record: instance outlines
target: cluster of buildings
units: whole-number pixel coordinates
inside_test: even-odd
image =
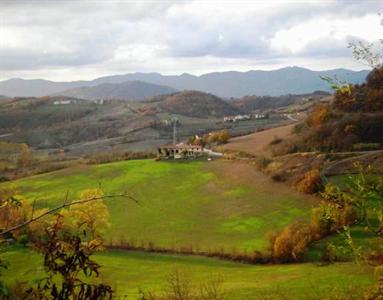
[[[268,116],[267,114],[263,114],[259,113],[261,114],[248,114],[232,116],[225,116],[224,118],[224,122],[230,122],[234,123],[235,122],[247,120],[254,119],[263,119],[268,118]]]
[[[221,157],[224,155],[221,153],[212,151],[212,150],[204,148],[199,145],[193,145],[182,143],[178,143],[180,144],[167,145],[157,148],[157,157],[159,160],[176,159],[187,159],[191,158],[192,159],[204,156],[213,157]]]
[[[56,100],[52,103],[55,105],[65,105],[76,104],[82,100],[72,99],[59,99],[61,100]],[[101,99],[97,100],[92,100],[93,103],[101,105],[104,104],[104,99]]]
[[[52,103],[55,105],[63,105],[76,104],[77,102],[77,100],[71,99],[63,99],[61,100],[57,100]]]

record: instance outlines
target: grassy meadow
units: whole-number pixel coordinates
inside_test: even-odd
[[[223,161],[158,162],[151,160],[136,160],[89,166],[81,166],[26,178],[10,183],[19,192],[30,201],[36,200],[39,207],[53,207],[63,202],[68,191],[70,199],[76,199],[80,190],[101,186],[106,194],[127,192],[138,200],[139,204],[125,198],[105,200],[109,209],[111,226],[106,235],[106,241],[116,244],[123,240],[132,242],[139,246],[150,242],[157,246],[170,248],[191,247],[201,250],[250,251],[256,249],[261,250],[266,244],[266,235],[269,231],[279,229],[297,219],[308,217],[315,200],[295,193],[283,185],[271,181],[254,170],[253,166],[244,163]]]
[[[262,265],[248,265],[195,256],[170,255],[139,252],[116,251],[101,252],[95,255],[96,261],[102,265],[101,274],[101,279],[112,285],[116,292],[116,299],[136,299],[139,290],[159,292],[165,288],[168,276],[176,270],[180,271],[195,287],[213,278],[217,278],[223,281],[222,287],[225,292],[227,300],[252,299],[321,299],[333,295],[346,294],[353,295],[356,300],[365,289],[373,283],[373,276],[370,268],[350,263],[342,263],[326,266],[318,266],[314,264]],[[9,262],[9,268],[4,274],[5,282],[12,283],[19,281],[33,282],[43,277],[41,259],[36,253],[26,249],[14,249],[1,255]]]
[[[157,162],[153,160],[133,160],[99,165],[81,166],[21,179],[4,185],[11,185],[31,202],[35,200],[39,207],[53,207],[60,204],[69,191],[69,199],[76,199],[80,190],[101,186],[106,194],[127,192],[138,200],[139,204],[125,198],[105,200],[109,209],[111,226],[106,233],[106,241],[116,243],[122,240],[133,241],[138,246],[145,245],[150,242],[157,246],[176,249],[192,246],[196,250],[241,251],[263,250],[267,244],[267,233],[282,228],[297,219],[309,218],[311,207],[316,204],[317,199],[298,194],[285,185],[273,182],[248,163],[219,160],[209,161]],[[374,281],[372,267],[348,262],[323,266],[313,263],[274,265],[253,265],[196,256],[116,250],[109,250],[94,254],[95,259],[101,266],[101,280],[111,285],[116,292],[116,299],[136,299],[140,290],[160,293],[167,285],[167,278],[177,270],[184,274],[195,289],[213,277],[222,280],[227,300],[252,299],[319,299],[335,297],[341,295],[351,295],[357,300]],[[9,265],[2,275],[6,283],[12,284],[18,281],[25,281],[33,285],[44,276],[41,256],[27,248],[12,247],[1,254]],[[314,244],[306,258],[317,261],[329,241],[341,246],[343,240],[340,235],[333,235]],[[353,227],[353,233],[360,231],[360,243],[365,243],[364,229]]]

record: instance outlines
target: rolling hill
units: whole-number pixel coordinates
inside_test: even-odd
[[[234,97],[242,97],[248,95],[256,95],[260,96],[265,95],[276,96],[286,94],[292,94],[309,93],[317,90],[330,91],[328,84],[321,79],[320,76],[335,76],[340,80],[352,83],[358,83],[363,82],[368,72],[367,70],[359,71],[355,71],[344,69],[338,69],[323,71],[313,71],[308,69],[297,67],[288,67],[280,69],[268,71],[256,70],[245,72],[238,72],[234,71],[209,73],[198,76],[189,74],[173,75],[162,75],[158,73],[134,73],[102,77],[89,81],[57,82],[39,79],[30,80],[18,79],[11,79],[0,82],[0,94],[4,94],[10,96],[42,96],[59,93],[69,89],[84,87],[91,87],[106,83],[122,83],[128,81],[143,81],[149,83],[160,85],[164,85],[179,90],[197,90],[214,94],[218,96],[227,98]]]
[[[159,97],[151,99],[151,102],[159,101],[158,107],[170,113],[193,117],[222,117],[226,115],[231,115],[239,113],[241,111],[214,95],[196,91],[182,91],[184,92],[175,93],[171,95]]]
[[[278,96],[246,96],[239,99],[232,100],[230,103],[243,111],[249,112],[259,110],[274,109],[284,107],[295,104],[299,105],[305,102],[319,100],[325,97],[331,95],[327,92],[321,91],[316,91],[312,93],[302,94],[290,94]]]
[[[33,202],[36,198],[36,205],[41,208],[45,206],[54,207],[62,202],[64,196],[69,190],[71,200],[76,198],[81,190],[101,186],[106,194],[120,193],[124,190],[140,202],[138,206],[135,202],[121,198],[105,202],[109,208],[111,228],[108,234],[107,242],[115,245],[123,240],[140,245],[146,245],[150,242],[157,246],[169,248],[191,247],[203,250],[225,249],[229,251],[235,247],[238,251],[261,250],[267,245],[267,232],[281,228],[297,219],[309,217],[311,206],[316,203],[315,199],[294,192],[288,187],[274,182],[255,170],[250,164],[217,160],[212,162],[192,161],[181,163],[173,162],[157,162],[153,160],[133,160],[92,166],[80,166],[59,171],[26,178],[12,182],[13,186],[28,199]]]
[[[173,88],[172,88],[155,84],[148,83],[140,81],[129,81],[121,83],[105,83],[101,84],[91,87],[84,87],[76,88],[57,93],[57,95],[72,97],[89,100],[105,99],[108,100],[114,99],[134,101],[141,100],[158,95],[173,93],[177,91]]]

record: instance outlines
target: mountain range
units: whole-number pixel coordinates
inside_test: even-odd
[[[102,99],[109,100],[114,99],[135,101],[139,100],[143,100],[154,96],[173,93],[177,91],[176,89],[170,87],[153,84],[140,81],[129,81],[121,83],[103,83],[95,86],[87,87],[81,87],[72,89],[57,93],[57,95],[70,97],[89,100],[93,100]]]
[[[203,75],[197,76],[185,73],[180,75],[162,75],[158,73],[133,73],[101,77],[90,81],[57,82],[40,79],[27,80],[23,79],[11,79],[0,82],[0,93],[11,97],[20,96],[42,96],[56,94],[77,97],[81,95],[87,95],[93,99],[102,98],[112,89],[117,89],[116,96],[122,96],[121,92],[128,93],[140,98],[146,96],[130,89],[142,87],[144,83],[158,85],[154,87],[145,87],[158,91],[158,95],[166,93],[169,88],[177,90],[196,90],[214,94],[223,98],[239,97],[250,95],[262,96],[266,95],[275,96],[286,94],[296,94],[309,93],[317,90],[330,91],[329,84],[320,77],[335,77],[339,80],[351,83],[360,83],[364,81],[369,71],[365,70],[355,71],[344,69],[338,69],[323,71],[314,71],[299,67],[287,67],[281,69],[266,71],[261,70],[242,72],[233,71],[208,73]],[[104,85],[107,84],[120,84],[124,83],[123,87]],[[126,83],[141,81],[141,84]],[[96,89],[83,89],[89,87],[96,87]]]

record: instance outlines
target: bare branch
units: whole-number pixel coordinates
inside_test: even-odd
[[[133,197],[130,195],[123,193],[119,194],[113,195],[106,195],[84,199],[77,200],[71,201],[73,202],[66,203],[66,201],[61,205],[58,206],[45,212],[40,215],[35,217],[32,215],[31,219],[8,229],[4,231],[0,232],[0,237],[5,235],[9,233],[24,227],[46,216],[54,213],[64,208],[76,205],[82,204],[93,201],[113,198],[122,197],[127,198],[133,201],[137,204],[140,205],[138,201]]]

